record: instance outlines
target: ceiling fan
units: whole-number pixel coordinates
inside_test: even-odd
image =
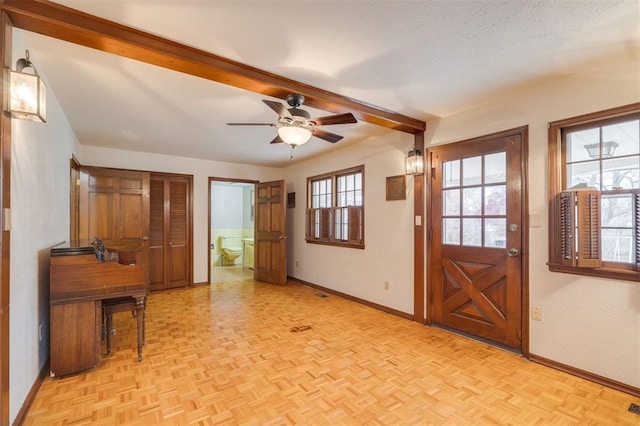
[[[292,149],[307,142],[312,135],[332,143],[335,143],[344,138],[342,136],[319,129],[318,126],[352,123],[358,122],[351,113],[347,113],[329,116],[314,118],[310,118],[310,114],[306,111],[299,108],[304,102],[304,96],[297,94],[291,94],[287,96],[286,101],[291,108],[287,108],[281,103],[264,99],[263,102],[277,113],[279,117],[276,123],[226,123],[231,126],[269,126],[278,128],[278,135],[269,143],[286,143],[292,147]]]

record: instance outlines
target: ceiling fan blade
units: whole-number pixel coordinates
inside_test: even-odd
[[[264,100],[262,101],[279,115],[279,116],[284,117],[290,117],[291,115],[286,107],[281,103],[273,101],[268,100]]]
[[[341,114],[316,118],[309,120],[315,122],[317,126],[327,125],[341,124],[352,123],[357,123],[356,118],[350,113]]]
[[[281,139],[279,135],[275,135],[277,136],[269,143],[272,144],[278,143],[282,143],[285,142]]]
[[[274,123],[226,123],[227,125],[232,126],[270,126],[272,127],[277,126]]]
[[[333,133],[331,133],[317,128],[313,128],[313,136],[314,136],[332,143],[336,143],[342,139],[344,137]]]

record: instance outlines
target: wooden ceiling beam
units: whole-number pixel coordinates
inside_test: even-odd
[[[290,93],[302,94],[305,98],[305,105],[337,114],[351,112],[359,120],[391,129],[414,134],[424,132],[426,127],[425,122],[382,108],[293,80],[142,31],[45,0],[5,0],[0,3],[0,8],[6,12],[15,27],[25,30],[132,59],[276,98],[283,99]]]

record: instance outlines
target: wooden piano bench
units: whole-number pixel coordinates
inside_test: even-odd
[[[127,297],[123,297],[107,299],[102,299],[103,323],[105,327],[107,346],[107,355],[110,355],[111,351],[111,342],[113,330],[113,314],[121,312],[132,312],[132,317],[137,319],[137,303],[136,298],[129,296]],[[138,354],[138,361],[142,360],[141,346],[144,345],[145,339],[144,321],[137,320]],[[141,314],[144,316],[144,309]]]

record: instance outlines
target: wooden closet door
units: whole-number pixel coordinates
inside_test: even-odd
[[[192,262],[191,257],[191,213],[190,202],[191,176],[160,175],[154,174],[151,179],[151,217],[150,260],[151,267],[150,276],[150,290],[156,290],[187,286],[191,283],[190,275]]]
[[[286,201],[285,182],[281,180],[270,182],[261,182],[256,185],[255,244],[254,270],[256,280],[279,284],[287,283],[286,264]]]
[[[142,266],[146,280],[149,276],[149,221],[150,207],[149,202],[150,174],[146,172],[92,167],[80,167],[79,239],[79,245],[89,245],[94,238],[100,238],[108,249],[123,251],[136,251],[136,262]]]

